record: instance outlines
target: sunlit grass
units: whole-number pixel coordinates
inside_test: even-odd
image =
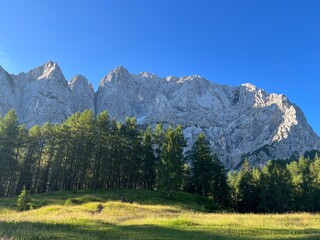
[[[272,214],[266,215],[222,213],[205,213],[201,202],[197,196],[182,193],[172,196],[171,200],[164,197],[161,193],[137,191],[101,191],[97,192],[81,192],[75,193],[69,192],[31,196],[35,209],[23,212],[18,212],[14,209],[15,199],[0,199],[0,239],[4,236],[11,237],[15,239],[319,239],[320,233],[320,215],[304,213],[296,214]],[[67,206],[63,205],[68,198],[72,199],[73,204]],[[124,195],[128,202],[119,201]]]

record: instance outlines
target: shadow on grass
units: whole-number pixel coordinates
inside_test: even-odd
[[[319,239],[320,234],[320,230],[313,229],[295,230],[277,230],[271,229],[267,230],[261,229],[244,230],[230,229],[219,229],[215,231],[212,228],[207,231],[188,228],[188,226],[177,228],[163,226],[149,225],[115,225],[99,220],[90,223],[66,224],[23,222],[0,222],[0,238],[3,236],[13,237],[13,239],[20,240],[69,239],[92,239],[96,240],[105,239],[128,239],[132,240],[137,239],[167,240],[182,239],[219,239],[223,240],[230,239],[258,239],[262,237],[266,239],[295,239],[314,240]]]

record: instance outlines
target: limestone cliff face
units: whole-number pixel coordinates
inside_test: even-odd
[[[13,76],[9,74],[0,66],[0,114],[2,116],[6,114],[10,109],[15,108],[16,103],[15,96],[15,89],[14,76]]]
[[[48,63],[32,70],[25,74],[23,73],[15,77],[16,87],[16,104],[15,108],[21,123],[26,124],[26,126],[30,127],[37,124],[42,124],[46,122],[55,123],[60,123],[72,114],[71,102],[71,91],[68,86],[68,83],[65,79],[58,65],[53,62],[48,62]]]
[[[25,74],[10,75],[0,68],[0,114],[4,115],[9,109],[16,108],[20,121],[29,127],[46,122],[59,123],[75,112],[90,109],[97,114],[105,110],[109,111],[110,116],[122,121],[127,117],[136,117],[140,124],[149,124],[154,125],[159,122],[176,125],[181,124],[184,128],[184,133],[190,147],[200,132],[204,132],[210,142],[212,149],[217,153],[228,168],[232,169],[236,167],[244,156],[248,156],[250,161],[255,165],[263,164],[270,159],[298,156],[309,150],[319,150],[320,144],[319,138],[308,124],[300,108],[293,104],[283,95],[269,94],[251,84],[245,84],[235,87],[216,84],[198,76],[191,76],[178,78],[171,76],[164,78],[146,72],[135,75],[131,74],[123,67],[116,68],[103,78],[96,94],[86,78],[80,75],[75,76],[68,84],[56,63],[50,62]]]
[[[143,73],[136,75],[130,74],[126,69],[119,67],[107,75],[101,82],[96,96],[97,108],[98,113],[107,108],[112,116],[122,120],[127,116],[135,116],[141,124],[154,124],[161,122],[172,124],[182,124],[189,147],[193,144],[200,132],[205,132],[213,150],[217,152],[225,165],[232,169],[236,167],[244,156],[248,156],[250,161],[255,165],[263,164],[269,159],[297,157],[307,151],[314,149],[319,149],[320,142],[318,137],[308,124],[301,110],[293,104],[283,95],[269,94],[251,84],[244,84],[238,87],[234,87],[216,84],[198,76],[160,78],[153,74]]]
[[[84,76],[80,75],[75,75],[77,76],[73,77],[69,83],[69,86],[71,90],[72,94],[72,110],[73,114],[74,112],[83,111],[89,109],[93,111],[94,111],[94,90],[92,86]]]

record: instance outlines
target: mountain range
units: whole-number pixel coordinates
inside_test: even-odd
[[[182,124],[188,145],[186,152],[196,139],[200,132],[204,132],[212,148],[218,155],[227,168],[232,169],[236,168],[246,156],[253,165],[263,165],[268,159],[285,159],[296,158],[308,151],[319,150],[320,146],[320,139],[309,125],[303,113],[299,107],[289,101],[284,94],[270,94],[249,83],[238,86],[228,86],[215,83],[196,75],[192,76],[180,77],[169,76],[164,78],[148,72],[143,72],[135,75],[130,73],[124,67],[118,67],[111,71],[102,79],[97,92],[83,75],[76,75],[68,83],[57,63],[51,61],[26,73],[21,73],[17,75],[10,74],[0,66],[0,115],[4,116],[10,109],[15,109],[18,115],[20,123],[30,127],[48,122],[53,123],[61,123],[75,112],[90,109],[96,114],[108,109],[110,116],[122,121],[127,117],[136,117],[139,124],[155,126],[160,121],[164,126]]]

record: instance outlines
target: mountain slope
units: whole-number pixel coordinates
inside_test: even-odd
[[[235,168],[245,154],[255,165],[260,161],[263,165],[268,159],[297,157],[307,151],[313,149],[319,149],[319,139],[307,122],[301,110],[293,104],[283,95],[269,94],[251,84],[244,84],[238,87],[233,87],[216,84],[198,76],[191,76],[178,78],[174,77],[160,78],[153,74],[143,73],[136,75],[130,74],[126,69],[119,67],[109,73],[101,82],[96,95],[97,113],[107,109],[112,116],[122,120],[127,116],[136,116],[140,124],[155,124],[159,122],[174,124],[181,124],[190,147],[200,132],[204,131],[211,144],[212,149],[217,152],[225,164],[230,168]]]
[[[11,109],[15,107],[15,101],[16,103],[15,96],[15,86],[13,76],[8,74],[0,65],[0,85],[1,83],[0,92],[0,115],[4,115]]]
[[[42,124],[46,122],[56,123],[60,123],[72,114],[70,101],[71,99],[71,92],[65,79],[58,65],[52,62],[48,62],[48,63],[32,70],[25,74],[23,73],[15,77],[16,87],[16,110],[19,117],[20,121],[30,127],[37,124]]]
[[[110,116],[122,121],[127,117],[137,117],[139,123],[154,125],[159,122],[176,125],[181,124],[184,128],[185,136],[190,147],[201,131],[205,132],[213,150],[218,153],[221,159],[229,169],[234,169],[246,155],[254,165],[264,164],[268,159],[297,157],[307,151],[315,149],[319,150],[320,142],[318,137],[308,124],[300,108],[293,104],[283,95],[269,94],[251,84],[244,84],[238,87],[220,85],[209,81],[199,76],[190,76],[178,78],[171,76],[164,78],[146,72],[135,75],[131,74],[124,67],[118,67],[112,71],[101,80],[98,91],[95,93],[85,77],[77,75],[68,83],[56,63],[50,62],[25,74],[10,75],[0,68],[0,82],[2,86],[0,92],[0,112],[3,116],[10,108],[16,108],[20,121],[29,127],[46,122],[59,123],[75,112],[90,109],[97,114],[105,110],[109,111]]]

